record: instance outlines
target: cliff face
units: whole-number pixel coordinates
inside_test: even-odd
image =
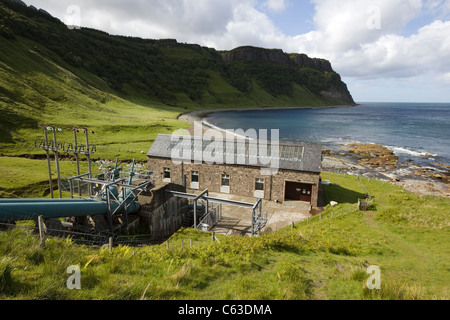
[[[240,47],[222,54],[222,58],[223,62],[227,63],[247,61],[272,62],[274,63],[287,64],[289,63],[289,56],[279,49],[268,49],[246,46],[244,47]]]
[[[313,93],[323,98],[349,104],[355,103],[345,83],[342,82],[340,75],[334,71],[330,62],[324,59],[311,58],[304,54],[288,54],[279,49],[267,49],[248,46],[243,46],[230,51],[222,52],[222,60],[228,67],[235,78],[240,72],[241,76],[238,81],[232,80],[239,89],[245,92],[251,90],[251,80],[256,79],[258,83],[274,96],[281,95],[292,95],[292,84],[295,83],[304,86]]]
[[[322,71],[334,72],[329,61],[322,59],[308,57],[306,54],[288,54],[279,49],[267,49],[248,46],[240,47],[222,54],[222,58],[223,62],[227,63],[247,61],[257,61],[270,62],[282,64],[294,64],[298,66],[313,68]]]
[[[218,105],[231,106],[236,105],[251,106],[255,105],[272,106],[311,106],[353,104],[353,99],[338,74],[333,71],[330,62],[322,59],[309,58],[306,54],[288,54],[278,49],[267,49],[248,46],[222,52],[195,44],[180,43],[173,39],[154,40],[110,35],[105,32],[84,28],[71,30],[59,20],[51,16],[44,10],[25,5],[21,0],[1,0],[0,5],[0,44],[6,48],[21,43],[24,48],[35,51],[62,67],[76,74],[88,84],[102,90],[113,91],[118,94],[127,96],[140,95],[171,105],[193,104],[203,106]]]
[[[330,62],[324,59],[313,58],[309,58],[306,54],[293,54],[292,56],[291,54],[291,59],[296,65],[301,66],[308,67],[322,71],[333,72],[335,71],[333,70]]]

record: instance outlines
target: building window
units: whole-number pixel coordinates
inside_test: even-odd
[[[221,179],[221,192],[224,193],[230,193],[230,175],[226,174],[222,174]]]
[[[265,183],[264,179],[258,178],[256,178],[255,183],[255,190],[258,191],[264,191],[264,183]]]
[[[264,198],[264,190],[265,180],[260,178],[256,178],[255,181],[255,188],[254,197],[257,198]]]
[[[171,172],[170,168],[164,168],[163,175],[163,181],[166,182],[171,182]]]
[[[229,188],[230,184],[230,176],[226,174],[223,174],[222,177],[222,186],[228,186]]]
[[[191,189],[195,189],[198,190],[199,188],[199,172],[197,171],[192,171],[191,176]]]

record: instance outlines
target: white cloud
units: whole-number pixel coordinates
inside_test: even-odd
[[[280,12],[284,11],[287,7],[288,4],[287,4],[285,0],[268,0],[263,4],[270,10],[276,12]]]
[[[320,51],[345,51],[358,48],[361,44],[368,43],[375,41],[383,34],[397,33],[412,19],[420,13],[422,5],[420,1],[412,0],[408,1],[402,0],[380,0],[376,1],[366,0],[313,0],[316,10],[314,21],[317,30],[322,34],[325,41],[317,44]],[[379,20],[379,28],[369,28],[374,20]]]
[[[336,54],[336,64],[347,76],[376,77],[411,77],[425,73],[433,73],[450,72],[450,65],[447,63],[450,59],[450,22],[436,21],[422,28],[415,34],[409,37],[404,37],[392,34],[386,35],[381,37],[376,41],[362,45],[360,49],[339,54]]]
[[[278,28],[264,10],[281,13],[286,10],[290,3],[286,0],[100,0],[94,2],[86,0],[24,0],[29,4],[42,8],[63,19],[69,6],[75,4],[81,8],[81,22],[83,26],[96,28],[110,33],[148,38],[174,38],[182,42],[197,43],[218,49],[230,49],[244,45],[251,45],[269,48],[280,48],[288,52],[306,53],[310,56],[324,58],[331,61],[335,70],[345,77],[353,77],[357,79],[372,79],[378,84],[383,83],[375,79],[401,79],[423,77],[428,74],[429,81],[439,81],[447,83],[450,72],[450,24],[448,17],[450,10],[450,0],[311,0],[315,7],[313,31],[295,36],[287,36]],[[429,23],[415,32],[408,29],[407,35],[403,31],[418,19]],[[371,28],[374,22],[379,22],[378,28]],[[406,86],[407,81],[401,83]]]
[[[445,83],[450,85],[450,72],[443,74],[438,77],[438,80],[441,81],[445,82]]]

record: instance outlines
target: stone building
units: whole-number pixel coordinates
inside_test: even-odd
[[[270,201],[283,202],[306,202],[317,208],[318,202],[322,156],[322,148],[318,145],[305,143],[291,144],[268,145],[264,154],[248,140],[243,144],[235,143],[232,149],[228,143],[223,142],[223,149],[211,151],[215,160],[220,159],[224,160],[212,163],[201,158],[201,154],[211,145],[210,141],[206,142],[196,137],[183,138],[181,142],[173,139],[171,135],[159,135],[148,153],[148,169],[153,172],[155,183],[176,183],[185,185],[188,192],[208,190],[211,192],[237,195],[247,197],[261,198]],[[200,158],[195,154],[195,150],[200,151]],[[269,162],[271,158],[276,161]],[[273,151],[279,149],[279,153]],[[272,166],[276,162],[276,168]]]

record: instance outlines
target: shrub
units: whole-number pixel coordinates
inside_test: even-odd
[[[390,209],[386,209],[380,212],[379,217],[385,221],[387,222],[396,223],[402,223],[407,221],[407,219],[401,215],[398,209],[394,208],[388,208]]]
[[[13,286],[12,267],[11,259],[7,258],[3,258],[0,262],[0,294],[10,294]]]
[[[282,262],[277,273],[280,284],[281,293],[284,299],[291,300],[304,300],[313,298],[314,295],[313,288],[314,285],[312,280],[307,277],[307,272],[302,268],[294,263],[289,261],[290,262]]]
[[[365,285],[363,292],[364,298],[368,300],[422,300],[423,292],[422,288],[415,286],[410,286],[391,281],[383,283],[380,290],[369,290]]]

